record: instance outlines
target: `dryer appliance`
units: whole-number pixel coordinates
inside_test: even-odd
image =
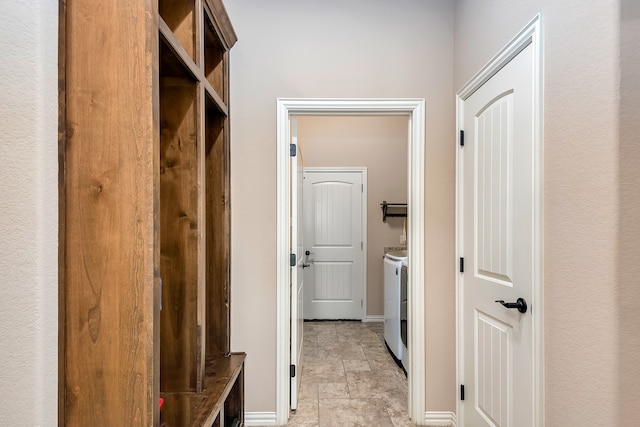
[[[401,270],[402,264],[407,258],[406,251],[391,251],[386,254],[384,260],[384,336],[387,346],[397,361],[401,361],[403,348],[401,337],[400,311],[401,303]]]

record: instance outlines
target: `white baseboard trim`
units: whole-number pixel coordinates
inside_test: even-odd
[[[363,321],[364,322],[384,322],[384,315],[367,315]]]
[[[277,426],[276,419],[277,421],[276,412],[245,412],[245,426]]]
[[[425,412],[425,426],[450,427],[457,427],[457,420],[456,415],[452,412],[430,411]]]

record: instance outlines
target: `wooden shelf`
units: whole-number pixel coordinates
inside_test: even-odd
[[[238,419],[244,424],[244,407],[243,403],[244,389],[244,362],[246,357],[245,353],[233,353],[226,357],[221,355],[207,360],[204,384],[204,389],[202,393],[160,393],[165,400],[161,419],[171,426],[205,426],[218,425],[222,427],[230,426],[229,420]],[[217,418],[220,424],[213,424]]]
[[[226,50],[231,49],[238,39],[222,1],[218,0],[203,0],[204,9],[209,19],[213,24],[219,37],[221,42]]]
[[[65,426],[159,426],[158,396],[166,398],[162,416],[173,427],[190,425],[228,427],[234,418],[244,424],[244,353],[230,355],[230,213],[229,50],[237,39],[221,0],[160,0],[156,2],[113,0],[106,3],[93,0],[75,0],[69,3],[61,2],[61,31],[65,53],[63,75],[66,91],[62,126],[69,131],[61,139],[65,169],[62,236],[61,297],[61,406],[59,424]]]
[[[196,3],[192,0],[159,0],[158,4],[159,12],[159,16],[163,24],[158,25],[162,27],[164,24],[179,42],[184,50],[193,61],[197,61],[196,48],[197,39],[196,22]]]
[[[158,18],[158,28],[160,36],[161,46],[161,60],[165,61],[169,64],[177,64],[179,63],[188,70],[194,79],[199,79],[200,72],[199,68],[191,57],[186,51],[180,42],[172,32],[168,26],[161,17]]]
[[[226,105],[227,99],[227,95],[225,89],[226,51],[221,43],[220,39],[216,33],[213,23],[210,21],[207,15],[205,15],[204,36],[204,55],[205,65],[204,69],[206,78],[216,93]]]
[[[161,66],[163,65],[171,72],[176,73],[180,71],[184,74],[186,68],[194,79],[200,82],[204,87],[206,91],[215,103],[217,107],[224,115],[228,115],[228,109],[225,100],[224,95],[227,91],[227,83],[225,78],[219,77],[220,82],[216,82],[214,78],[209,79],[205,74],[206,70],[204,71],[196,64],[184,49],[181,44],[164,21],[159,17],[159,24],[161,55]],[[219,70],[229,68],[221,65],[216,68]],[[220,86],[217,90],[212,84],[211,81]],[[185,68],[181,69],[180,65]]]

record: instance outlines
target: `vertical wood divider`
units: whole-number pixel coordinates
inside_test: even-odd
[[[224,78],[223,85],[224,89],[223,100],[226,105],[229,115],[224,123],[224,198],[224,239],[228,243],[224,249],[225,277],[225,297],[226,339],[224,352],[226,356],[231,353],[230,340],[231,335],[230,326],[231,320],[230,316],[231,296],[230,288],[231,284],[231,268],[230,264],[231,242],[231,221],[230,188],[230,166],[231,162],[230,155],[230,118],[229,73],[229,52],[227,49],[223,54],[223,74]]]
[[[65,245],[66,231],[65,226],[66,204],[66,181],[65,177],[66,147],[66,0],[59,0],[58,54],[58,178],[58,290],[58,426],[65,427],[65,409],[66,405],[65,380],[66,376],[65,367],[66,352],[65,347],[65,314],[66,310],[65,291]]]

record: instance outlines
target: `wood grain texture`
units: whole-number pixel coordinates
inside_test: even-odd
[[[160,81],[160,106],[161,128],[160,155],[160,217],[161,255],[160,270],[163,283],[163,292],[161,318],[161,390],[165,392],[174,391],[197,391],[197,364],[198,360],[197,331],[198,281],[198,243],[199,233],[198,210],[198,185],[197,165],[198,159],[196,106],[196,85],[190,79],[166,77]]]
[[[224,410],[225,418],[230,421],[237,418],[240,422],[240,425],[244,425],[244,368],[239,373],[237,378],[233,385],[225,402]],[[232,425],[229,423],[225,423],[225,425]]]
[[[157,423],[157,390],[154,385],[156,344],[153,339],[157,326],[154,303],[158,293],[154,283],[156,260],[155,250],[157,233],[154,228],[158,211],[154,196],[154,170],[158,153],[157,92],[157,13],[153,1],[114,0],[96,5],[93,0],[68,0],[66,20],[66,163],[64,264],[65,309],[64,334],[65,346],[65,423],[69,426],[153,425]]]
[[[222,1],[223,0],[203,0],[207,12],[211,17],[217,32],[226,50],[231,49],[238,39],[229,17]]]
[[[58,420],[59,427],[65,426],[65,380],[66,376],[65,369],[65,312],[66,308],[65,291],[65,248],[66,230],[65,226],[66,204],[66,181],[65,176],[66,164],[66,12],[66,0],[59,0],[58,50],[58,206],[58,298]]]
[[[170,76],[184,76],[188,75],[202,84],[208,93],[216,103],[217,107],[223,114],[228,115],[228,109],[225,102],[207,79],[205,75],[204,68],[198,66],[194,60],[192,60],[166,24],[161,19],[159,22],[159,29],[161,37],[160,49],[161,63],[161,71],[164,67],[163,75]],[[225,91],[228,95],[228,82],[225,86]],[[229,79],[225,77],[223,79],[226,83]]]
[[[188,426],[192,425],[193,421],[196,417],[199,409],[202,405],[205,399],[205,395],[194,393],[162,393],[162,396],[165,401],[162,412],[162,421],[169,426]]]
[[[223,256],[226,281],[225,304],[227,308],[226,319],[226,329],[224,333],[226,336],[226,344],[225,355],[231,351],[230,343],[231,331],[231,315],[230,311],[231,303],[231,181],[230,177],[231,171],[231,133],[229,116],[224,122],[224,136],[225,140],[224,153],[224,163],[225,167],[224,176],[225,209],[224,216],[224,252]],[[229,77],[229,50],[224,55],[223,65],[226,78],[224,82],[225,92],[228,98],[230,84]]]
[[[162,413],[162,419],[170,426],[191,426],[196,427],[215,425],[221,425],[223,423],[215,424],[214,420],[219,417],[221,421],[225,416],[235,418],[244,417],[244,362],[246,358],[246,353],[233,353],[228,356],[219,356],[208,361],[205,378],[205,387],[203,393],[162,393],[165,403]]]
[[[230,247],[229,167],[230,161],[228,107],[228,48],[237,40],[221,2],[202,0],[159,0],[120,0],[104,3],[91,0],[60,0],[60,210],[60,407],[59,426],[158,425],[159,415],[157,401],[161,388],[167,400],[164,413],[172,425],[221,425],[226,412],[244,411],[243,390],[236,381],[243,376],[244,355],[228,357],[230,346]],[[213,65],[205,65],[204,13],[212,22],[209,44],[216,47]],[[159,6],[167,26],[161,22]]]
[[[197,427],[209,425],[213,420],[212,414],[218,412],[223,412],[229,404],[229,399],[233,400],[235,395],[231,394],[232,389],[238,384],[238,381],[244,381],[244,364],[246,357],[246,353],[231,353],[230,355],[217,357],[208,362],[205,379],[206,393],[206,399],[200,407],[197,415],[192,425]],[[240,406],[236,409],[244,413],[244,397],[235,403]],[[244,382],[240,388],[244,389]]]
[[[226,105],[228,102],[227,93],[225,85],[225,69],[224,65],[225,51],[216,34],[212,24],[206,15],[204,30],[204,52],[205,74],[207,79],[213,88]]]
[[[227,245],[225,225],[226,205],[225,182],[225,137],[224,128],[225,118],[218,113],[210,102],[207,109],[206,142],[206,179],[205,183],[206,195],[206,243],[207,261],[206,265],[207,301],[207,358],[227,353],[229,349],[228,336],[229,325],[228,284],[228,278],[226,266],[228,260],[225,255]]]
[[[160,15],[174,34],[190,57],[194,62],[199,63],[196,53],[196,27],[195,16],[196,18],[195,3],[193,0],[159,0],[159,11]]]

